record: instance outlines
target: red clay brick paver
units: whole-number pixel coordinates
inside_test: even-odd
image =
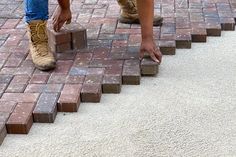
[[[57,62],[57,67],[54,71],[44,72],[36,69],[33,65],[29,54],[28,39],[23,19],[23,15],[22,0],[17,1],[9,0],[2,0],[0,6],[3,8],[0,12],[0,144],[6,135],[6,128],[9,133],[27,133],[32,125],[33,121],[38,122],[50,123],[54,122],[58,111],[69,112],[75,112],[79,109],[80,102],[99,102],[101,98],[102,93],[120,93],[122,84],[126,84],[139,85],[142,75],[157,75],[159,66],[151,60],[146,58],[140,61],[138,52],[141,39],[140,25],[119,23],[117,19],[120,13],[119,7],[116,1],[91,0],[81,1],[72,0],[73,24],[58,33],[49,30],[50,47],[56,52]],[[164,17],[163,26],[154,28],[154,38],[157,44],[164,55],[174,55],[176,52],[176,48],[191,48],[191,42],[207,42],[207,36],[220,36],[222,30],[229,31],[235,30],[236,8],[236,0],[155,0],[155,13]],[[50,17],[57,6],[56,1],[50,1]],[[76,25],[72,25],[80,22],[80,26]],[[12,8],[10,11],[4,8]]]
[[[52,51],[53,52],[63,52],[72,50],[76,50],[84,48],[88,47],[87,46],[87,36],[86,29],[83,27],[78,23],[71,23],[71,24],[63,26],[63,27],[60,32],[55,32],[53,29],[53,28],[52,24],[49,24],[48,28],[49,44]]]
[[[7,134],[7,132],[6,128],[5,123],[1,123],[0,121],[0,145],[1,145],[3,141]]]
[[[15,134],[27,134],[29,131],[33,123],[33,121],[32,112],[35,105],[34,103],[18,103],[6,123],[7,131],[8,133]]]
[[[80,104],[80,93],[82,86],[81,84],[66,84],[61,92],[60,98],[59,98],[57,107],[59,112],[77,112],[78,109]]]
[[[56,117],[57,111],[57,107],[58,93],[42,93],[33,111],[33,116],[34,122],[47,123],[53,123]]]
[[[122,83],[121,76],[119,75],[104,75],[102,85],[102,92],[105,93],[120,93],[121,91],[121,87]]]
[[[151,58],[143,58],[141,62],[141,74],[144,75],[156,75],[158,73],[158,69],[159,67],[158,63],[152,61]]]
[[[12,101],[0,101],[0,145],[1,145],[4,139],[7,134],[6,125],[6,123],[10,115],[13,111],[14,110],[17,103]]]

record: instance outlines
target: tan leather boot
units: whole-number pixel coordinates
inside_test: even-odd
[[[50,52],[48,45],[48,37],[46,33],[46,26],[47,22],[46,21],[38,20],[34,20],[36,21],[31,21],[28,25],[29,44],[31,57],[32,57],[32,60],[35,65],[35,67],[41,70],[49,70],[55,68],[56,63],[55,58],[52,52]]]
[[[134,24],[140,24],[137,8],[137,5],[136,0],[117,0],[119,5],[120,5],[121,9],[121,14],[119,18],[119,20],[121,23]],[[153,21],[153,25],[156,26],[160,26],[162,24],[163,18],[161,16],[155,15]]]

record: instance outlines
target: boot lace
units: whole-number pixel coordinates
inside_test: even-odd
[[[137,14],[137,11],[136,0],[131,0],[127,1],[128,4],[127,5],[129,9],[129,12],[133,14]]]
[[[44,56],[46,56],[48,53],[48,38],[46,32],[46,22],[41,22],[43,23],[38,23],[34,25],[31,25],[30,27],[31,33],[32,39],[31,37],[32,43],[35,46],[37,55]]]

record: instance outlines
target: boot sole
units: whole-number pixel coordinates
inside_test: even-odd
[[[56,65],[48,66],[44,66],[46,67],[39,66],[35,64],[35,67],[40,70],[43,71],[49,71],[55,69]]]
[[[140,24],[140,23],[139,19],[132,20],[125,18],[121,17],[118,19],[120,23],[131,24]],[[153,26],[161,26],[163,21],[163,18],[161,18],[161,19],[157,21],[153,21]]]

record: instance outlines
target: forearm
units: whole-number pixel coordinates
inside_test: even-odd
[[[59,5],[62,10],[66,10],[70,9],[70,0],[58,0]]]
[[[154,0],[137,0],[137,4],[139,16],[140,21],[141,25],[142,39],[145,40],[152,40],[153,38],[153,24],[154,8]]]

